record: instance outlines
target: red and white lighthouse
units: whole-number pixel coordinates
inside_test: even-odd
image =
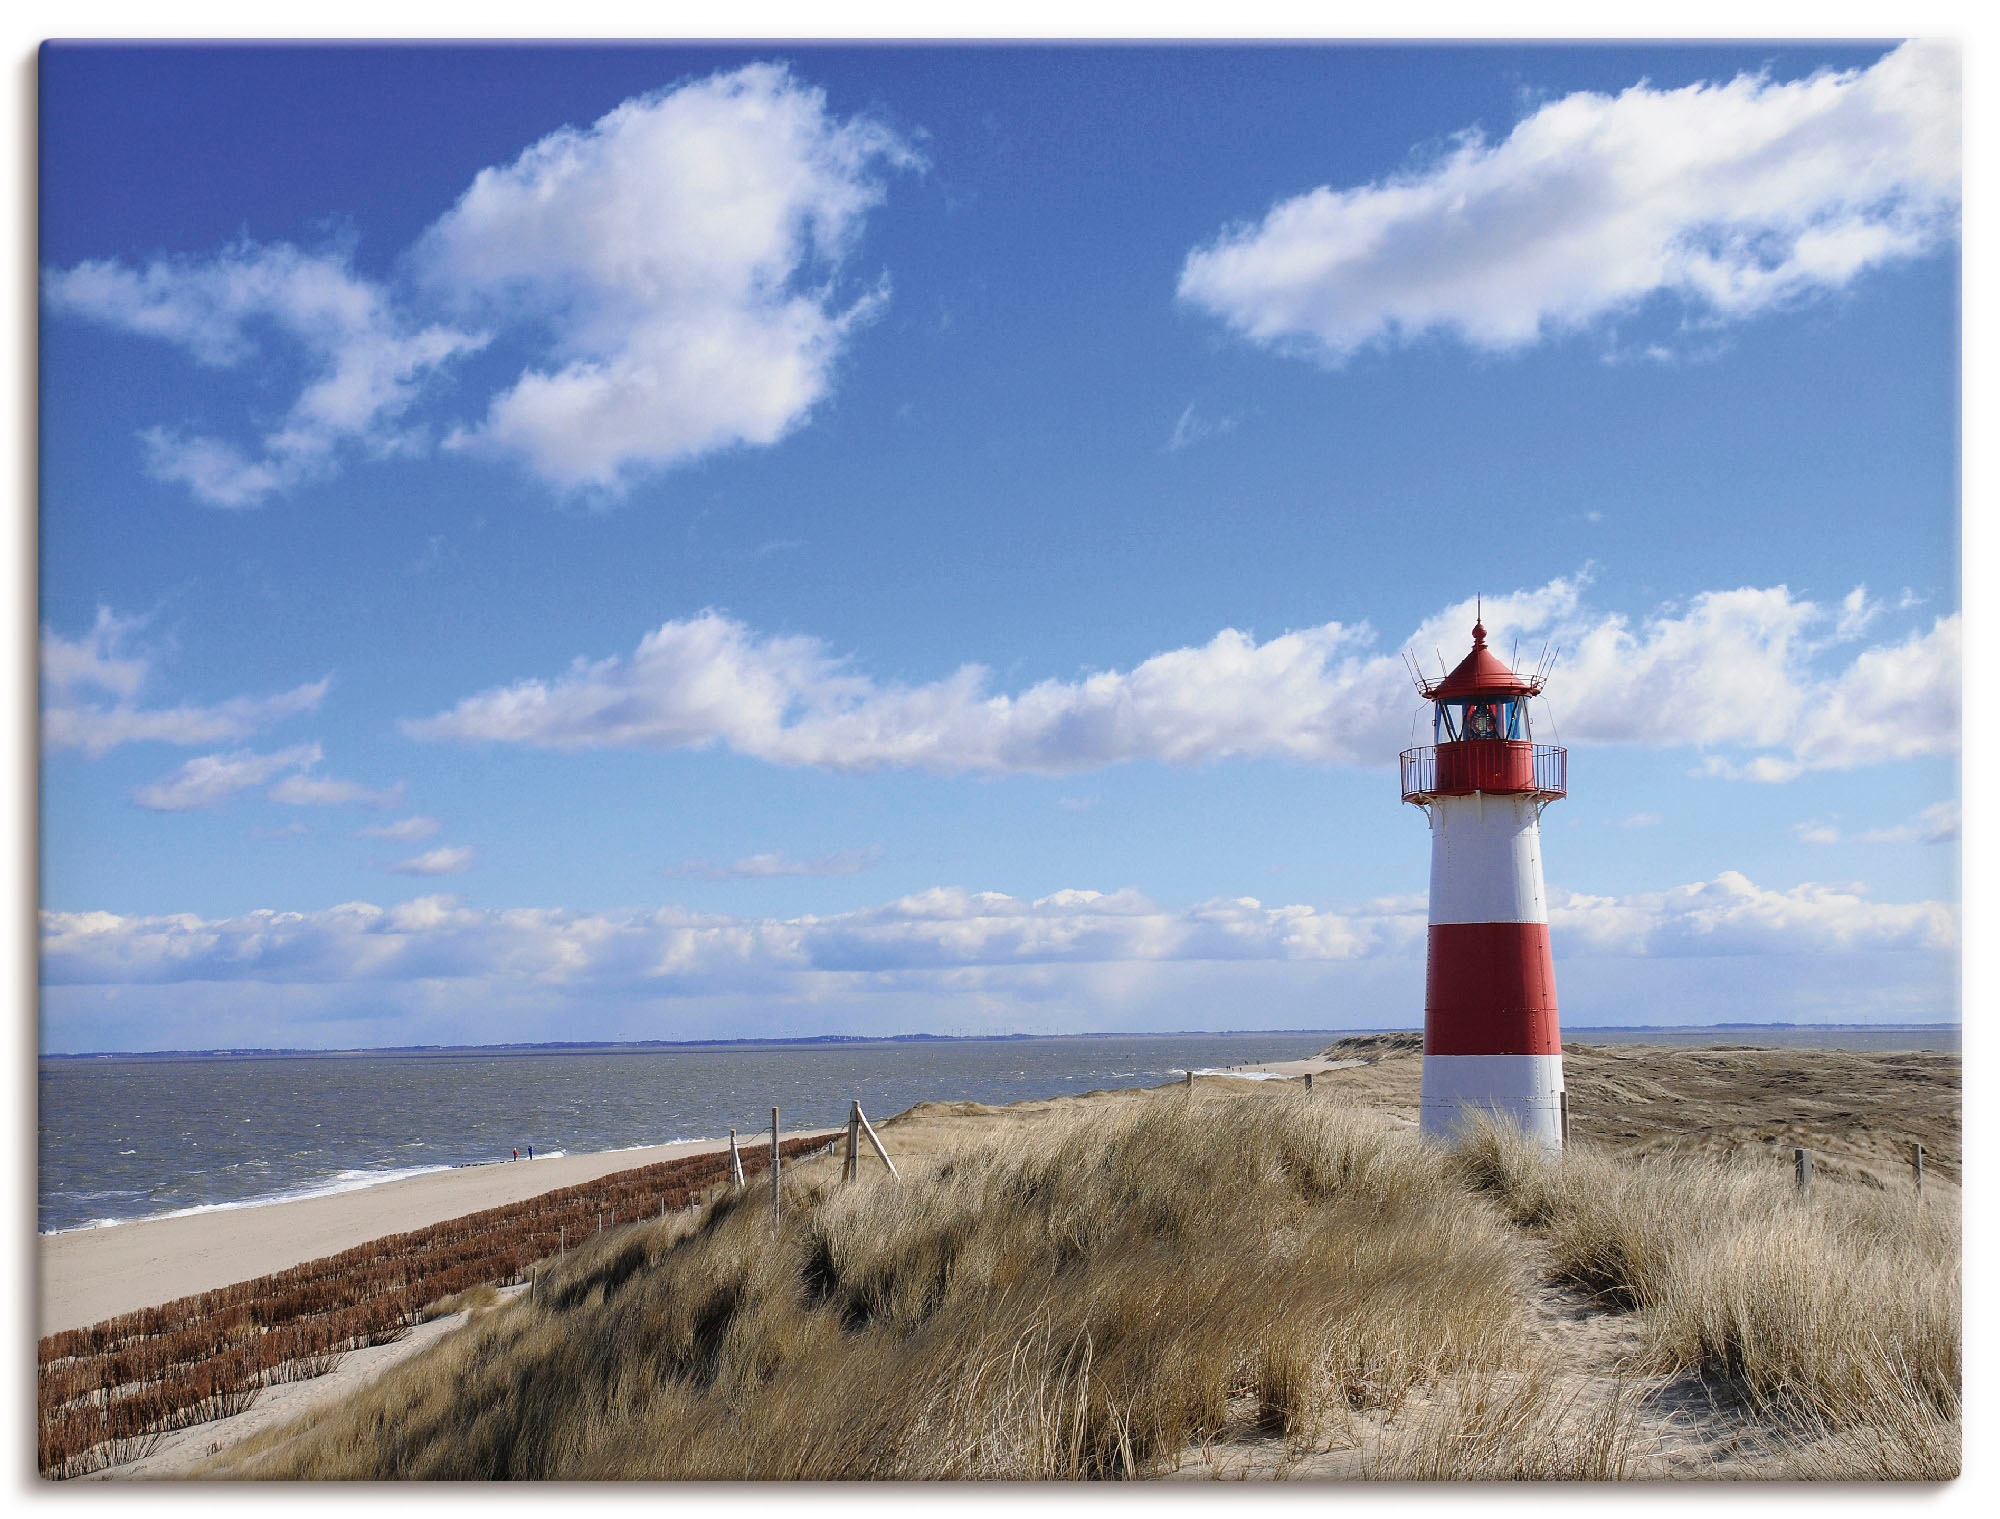
[[[1426,811],[1432,836],[1421,1126],[1425,1136],[1447,1137],[1475,1112],[1511,1120],[1547,1148],[1560,1150],[1565,1132],[1566,1104],[1539,832],[1542,808],[1566,793],[1566,750],[1532,742],[1527,701],[1542,690],[1544,675],[1519,676],[1487,648],[1484,624],[1474,624],[1472,651],[1442,680],[1417,679],[1420,692],[1433,705],[1434,743],[1402,753],[1402,798]]]

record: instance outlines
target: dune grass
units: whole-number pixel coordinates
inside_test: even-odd
[[[1216,1434],[1247,1399],[1266,1429],[1304,1440],[1330,1408],[1395,1408],[1416,1386],[1520,1360],[1519,1247],[1496,1212],[1457,1181],[1448,1158],[1362,1112],[1290,1098],[1243,1103],[1160,1094],[1120,1111],[1064,1117],[1011,1144],[947,1155],[901,1183],[797,1184],[774,1240],[767,1201],[757,1191],[689,1218],[622,1228],[575,1252],[540,1280],[532,1300],[498,1311],[303,1430],[239,1448],[217,1474],[314,1477],[1022,1478],[1134,1475]]]
[[[1546,1236],[1558,1274],[1612,1306],[1640,1310],[1647,1343],[1641,1369],[1658,1374],[1691,1373],[1718,1383],[1764,1414],[1786,1421],[1800,1437],[1795,1475],[1940,1479],[1958,1473],[1961,1359],[1960,1217],[1955,1188],[1891,1189],[1821,1181],[1801,1197],[1786,1169],[1741,1160],[1656,1156],[1643,1162],[1581,1147],[1555,1162],[1506,1129],[1484,1128],[1461,1144],[1457,1158],[1469,1181],[1496,1196],[1518,1222]]]
[[[842,1187],[830,1165],[793,1175],[776,1233],[763,1188],[676,1216],[608,1231],[540,1271],[531,1294],[477,1315],[467,1328],[341,1404],[226,1451],[201,1475],[312,1478],[1086,1478],[1154,1475],[1223,1450],[1278,1450],[1272,1475],[1342,1460],[1349,1475],[1411,1478],[1610,1478],[1688,1470],[1708,1457],[1681,1449],[1662,1465],[1674,1421],[1646,1401],[1662,1383],[1695,1377],[1776,1442],[1774,1455],[1732,1475],[1928,1479],[1954,1476],[1959,1462],[1959,1282],[1955,1188],[1925,1198],[1840,1183],[1797,1198],[1786,1173],[1699,1157],[1630,1159],[1580,1146],[1555,1161],[1507,1131],[1480,1131],[1447,1152],[1366,1111],[1287,1093],[1169,1090],[1054,1114],[998,1140],[912,1158],[899,1185],[879,1175]],[[1637,1354],[1583,1368],[1565,1329],[1530,1308],[1540,1270],[1636,1327]]]

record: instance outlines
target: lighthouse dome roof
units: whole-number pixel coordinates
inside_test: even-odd
[[[1512,696],[1537,694],[1540,688],[1537,683],[1516,673],[1486,646],[1486,630],[1482,622],[1476,622],[1472,631],[1473,647],[1461,662],[1440,681],[1426,684],[1424,694],[1431,700],[1460,699],[1477,696]]]

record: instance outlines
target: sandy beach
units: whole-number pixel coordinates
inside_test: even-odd
[[[45,1235],[38,1237],[38,1335],[89,1325],[110,1316],[245,1280],[328,1255],[383,1237],[653,1163],[723,1149],[723,1139],[460,1167],[339,1193]]]

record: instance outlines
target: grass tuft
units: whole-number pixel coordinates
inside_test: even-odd
[[[1895,1475],[1921,1480],[1956,1470],[1961,1368],[1959,1213],[1954,1194],[1823,1184],[1802,1198],[1786,1171],[1709,1158],[1658,1156],[1640,1161],[1582,1147],[1553,1161],[1508,1130],[1489,1128],[1471,1137],[1458,1153],[1467,1180],[1495,1195],[1514,1217],[1544,1231],[1559,1275],[1609,1304],[1643,1311],[1646,1369],[1658,1374],[1692,1373],[1722,1384],[1754,1408],[1790,1422],[1811,1442],[1807,1464],[1820,1474]]]

